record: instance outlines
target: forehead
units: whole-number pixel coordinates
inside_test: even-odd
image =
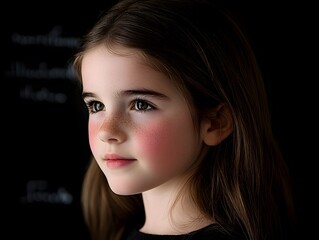
[[[122,48],[118,47],[110,49],[103,45],[99,45],[86,51],[82,58],[81,69],[81,74],[83,80],[95,78],[97,74],[102,74],[113,75],[113,78],[116,75],[120,76],[125,73],[136,73],[140,72],[151,71],[144,62],[144,61],[140,54],[135,50],[126,48]]]
[[[106,45],[100,44],[85,51],[82,57],[82,61],[81,64],[85,66],[88,61],[91,61],[95,59],[99,61],[103,62],[103,59],[110,58],[110,56],[113,60],[112,61],[116,59],[123,59],[125,58],[131,61],[142,65],[146,65],[146,58],[139,50],[117,46],[107,47]]]
[[[132,87],[157,88],[160,90],[171,92],[172,91],[178,91],[178,89],[175,85],[175,81],[169,77],[166,73],[164,73],[157,68],[148,63],[147,57],[140,52],[134,49],[122,48],[115,48],[109,49],[103,45],[100,45],[91,49],[83,56],[81,73],[82,77],[82,83],[84,88],[90,88],[97,85],[97,83],[102,84],[110,84],[118,86],[122,88]]]

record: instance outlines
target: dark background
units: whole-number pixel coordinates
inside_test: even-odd
[[[3,200],[4,231],[8,231],[9,239],[17,239],[21,237],[28,239],[88,239],[87,231],[83,221],[80,205],[80,191],[83,178],[90,154],[87,138],[87,121],[81,100],[77,81],[72,71],[70,63],[81,36],[85,34],[97,19],[101,11],[112,5],[115,1],[92,1],[83,3],[79,1],[33,1],[11,1],[3,10],[2,22],[5,42],[2,54],[4,70],[2,95],[4,110],[2,114],[3,123],[4,149],[2,174]],[[316,148],[318,143],[317,118],[318,107],[317,92],[318,73],[315,35],[319,32],[313,6],[306,2],[280,1],[273,3],[269,1],[244,1],[226,0],[222,2],[235,13],[241,21],[252,42],[263,71],[269,94],[273,116],[274,131],[285,156],[293,177],[300,231],[305,240],[314,234],[318,205],[316,178],[317,174],[316,166],[318,159]]]

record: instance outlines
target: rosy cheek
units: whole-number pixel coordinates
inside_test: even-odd
[[[157,171],[165,171],[166,169],[170,169],[175,165],[179,164],[178,158],[181,158],[181,147],[184,143],[181,135],[177,129],[177,126],[173,125],[166,124],[162,122],[154,123],[144,126],[137,134],[137,139],[139,143],[139,148],[143,157],[147,162],[148,166]]]
[[[95,146],[97,145],[95,145],[97,137],[98,131],[98,124],[93,121],[89,121],[88,127],[88,131],[89,143],[91,148],[94,154]]]

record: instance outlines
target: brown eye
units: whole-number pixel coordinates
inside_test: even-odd
[[[135,100],[134,105],[135,106],[133,106],[136,111],[145,111],[152,110],[153,108],[153,106],[147,102],[148,101],[137,99],[139,100]]]
[[[85,103],[87,104],[86,105],[88,109],[89,113],[96,113],[102,110],[103,110],[104,106],[101,102],[95,101],[89,101]]]
[[[92,108],[93,112],[97,112],[103,110],[103,106],[104,107],[102,103],[98,102],[94,102],[92,105]]]

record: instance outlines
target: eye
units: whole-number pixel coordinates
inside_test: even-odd
[[[102,103],[98,101],[92,101],[94,100],[86,102],[86,106],[87,106],[89,113],[96,113],[104,109],[104,105]]]
[[[154,109],[154,106],[149,103],[148,101],[140,99],[137,99],[133,101],[133,107],[131,107],[137,111],[148,111]]]

